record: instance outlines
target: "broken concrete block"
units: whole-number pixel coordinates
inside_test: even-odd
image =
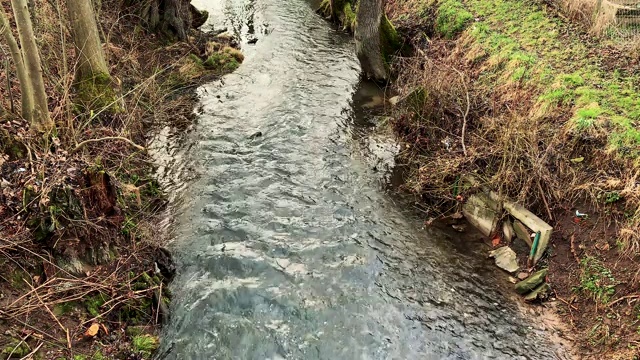
[[[513,226],[512,225],[510,220],[505,220],[503,223],[502,231],[503,231],[504,240],[508,243],[510,243],[513,238],[514,234]]]
[[[515,218],[521,221],[522,223],[535,232],[540,232],[540,237],[537,249],[534,258],[534,264],[539,260],[544,253],[550,240],[553,228],[548,224],[526,209],[522,206],[513,202],[505,200],[503,204],[504,208]]]
[[[497,266],[511,273],[515,272],[519,269],[516,253],[510,248],[508,246],[504,246],[490,252],[490,257],[495,258],[495,262]]]
[[[526,228],[520,221],[516,220],[513,225],[514,231],[517,238],[522,240],[527,243],[530,249],[532,245],[532,240],[529,233],[529,229]]]
[[[476,193],[478,194],[471,195],[463,205],[462,210],[463,214],[469,222],[486,236],[492,235],[497,225],[501,209],[500,204],[492,199],[487,195],[483,193]]]
[[[522,295],[527,293],[533,290],[541,284],[544,280],[549,270],[545,268],[533,274],[527,278],[519,282],[515,285],[515,289],[518,294]]]

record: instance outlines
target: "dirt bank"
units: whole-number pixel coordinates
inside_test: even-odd
[[[43,62],[45,86],[49,97],[49,110],[58,130],[46,140],[30,130],[28,124],[10,111],[0,116],[0,358],[21,358],[30,354],[41,359],[124,359],[150,358],[158,345],[157,330],[168,315],[167,304],[170,298],[166,286],[174,271],[170,255],[160,247],[165,236],[160,213],[166,208],[165,195],[153,177],[154,165],[146,149],[155,130],[167,126],[186,130],[194,118],[195,86],[234,70],[243,58],[232,38],[224,35],[214,36],[192,29],[187,42],[171,42],[144,29],[137,18],[126,13],[116,1],[103,1],[98,13],[103,44],[109,63],[109,69],[120,97],[117,112],[83,98],[81,107],[76,102],[74,79],[75,50],[71,45],[63,4],[36,0],[33,15],[35,31]],[[20,88],[9,61],[0,73],[1,89],[1,109],[19,109]],[[8,3],[4,4],[7,13],[11,13]]]
[[[391,64],[398,76],[393,86],[401,102],[391,111],[393,128],[405,144],[401,157],[410,170],[404,186],[429,206],[429,217],[438,218],[444,213],[457,209],[464,197],[456,197],[456,179],[463,174],[473,174],[484,180],[482,184],[526,206],[555,228],[551,245],[538,267],[549,267],[548,282],[559,313],[575,333],[571,336],[585,358],[632,358],[638,345],[638,272],[640,187],[638,181],[640,170],[640,106],[638,88],[638,55],[616,39],[592,37],[580,24],[572,23],[542,2],[507,0],[395,0],[387,2],[387,13],[414,53],[409,57],[398,57]]]

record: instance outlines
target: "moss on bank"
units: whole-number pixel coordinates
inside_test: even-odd
[[[75,85],[77,97],[76,105],[80,106],[80,113],[91,111],[96,112],[106,110],[112,113],[119,113],[124,112],[123,103],[112,79],[108,74],[99,73],[88,79],[79,79]]]

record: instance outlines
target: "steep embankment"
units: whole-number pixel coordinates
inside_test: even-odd
[[[564,319],[576,330],[575,337],[585,354],[630,356],[638,341],[637,279],[640,244],[639,228],[640,120],[639,65],[637,56],[615,41],[595,38],[539,2],[511,0],[486,1],[482,0],[394,0],[386,5],[391,20],[415,49],[412,57],[395,59],[393,66],[399,76],[394,85],[402,101],[393,111],[393,126],[406,144],[402,157],[409,166],[406,186],[430,204],[433,217],[438,216],[438,210],[456,208],[465,197],[456,197],[456,180],[460,175],[472,173],[481,178],[487,186],[526,205],[555,228],[552,243],[542,264],[548,264],[552,298],[557,299]],[[589,216],[576,217],[576,210]]]
[[[192,120],[196,99],[193,90],[198,84],[235,70],[243,58],[229,36],[212,36],[191,28],[189,42],[172,42],[143,28],[143,23],[115,1],[102,1],[98,16],[102,38],[117,100],[106,105],[99,94],[86,95],[73,80],[78,50],[72,44],[64,2],[36,1],[32,9],[36,38],[43,61],[44,78],[51,116],[58,130],[44,139],[13,111],[20,108],[20,88],[10,61],[0,72],[0,111],[0,140],[0,358],[6,358],[125,359],[150,358],[158,343],[156,335],[160,324],[166,319],[169,296],[165,286],[173,274],[170,257],[162,248],[163,230],[158,225],[167,200],[154,177],[154,165],[148,152],[149,134],[162,127],[186,130]],[[6,13],[12,13],[8,3],[3,3]]]

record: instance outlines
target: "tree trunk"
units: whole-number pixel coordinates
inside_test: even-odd
[[[127,0],[125,4],[133,8],[134,12],[137,12],[150,30],[158,32],[172,39],[183,41],[187,40],[188,36],[188,31],[193,27],[193,6],[190,4],[191,0],[149,0],[141,2],[138,0]],[[201,24],[205,22],[199,21]]]
[[[104,74],[110,76],[99,36],[97,25],[93,8],[90,0],[67,0],[67,5],[73,38],[78,52],[78,77],[81,79],[93,78],[96,74]]]
[[[67,6],[74,42],[78,56],[78,65],[76,77],[76,89],[83,106],[91,108],[111,108],[112,111],[120,109],[117,99],[117,93],[114,89],[100,39],[93,6],[91,0],[67,0]]]
[[[324,0],[321,4],[318,10],[319,13],[335,22],[342,24],[343,29],[353,31],[355,28],[356,20],[356,16],[353,10],[353,5],[351,5],[356,3],[356,0],[351,1],[349,0]]]
[[[22,117],[26,120],[31,123],[32,119],[33,99],[33,92],[30,86],[30,82],[24,63],[21,51],[9,27],[9,22],[4,9],[0,6],[0,30],[6,42],[8,43],[12,58],[15,65],[21,91]]]
[[[357,56],[360,61],[362,69],[366,76],[377,81],[388,81],[388,76],[387,68],[384,61],[381,44],[381,26],[384,13],[383,4],[383,0],[360,0],[357,11],[356,20],[355,36]]]
[[[32,123],[38,131],[48,132],[53,129],[54,125],[49,115],[47,97],[44,85],[40,56],[37,48],[29,11],[26,0],[13,0],[11,1],[23,55],[23,60],[33,95],[34,103],[32,114]]]

